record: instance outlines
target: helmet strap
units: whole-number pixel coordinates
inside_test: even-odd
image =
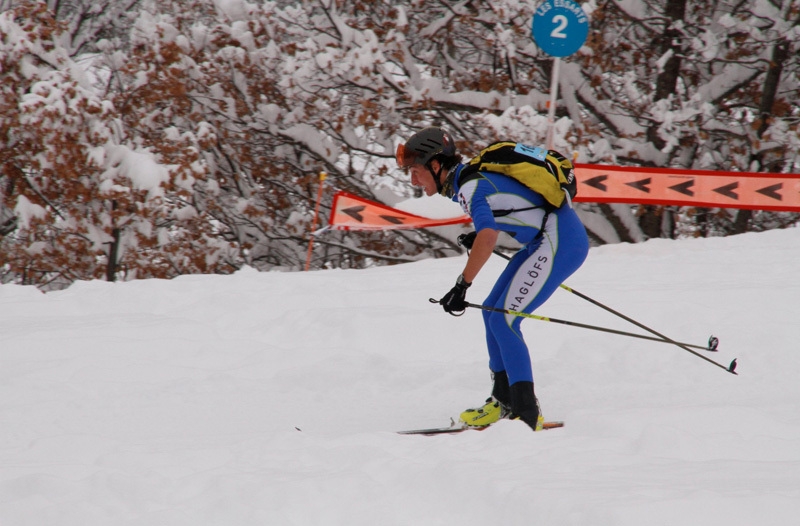
[[[444,195],[443,190],[444,186],[441,180],[441,176],[443,169],[442,163],[439,163],[439,168],[437,172],[434,171],[430,163],[429,162],[426,166],[433,177],[437,189],[437,193]]]

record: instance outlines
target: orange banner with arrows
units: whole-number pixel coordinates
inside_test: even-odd
[[[339,190],[334,196],[328,229],[337,230],[380,230],[425,228],[429,227],[462,224],[472,222],[468,216],[444,219],[431,219],[404,212]]]
[[[620,203],[730,208],[800,212],[800,174],[778,174],[743,172],[728,172],[575,164],[575,170],[578,181],[578,191],[574,202]],[[335,195],[327,229],[340,230],[379,230],[424,228],[468,223],[472,220],[467,216],[444,219],[427,218],[404,212],[339,190]]]
[[[578,191],[574,201],[579,202],[623,203],[732,208],[800,212],[800,174],[784,174],[706,171],[576,164],[575,171],[578,181]]]

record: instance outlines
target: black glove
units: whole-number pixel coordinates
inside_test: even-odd
[[[459,245],[464,246],[467,250],[471,250],[475,239],[477,235],[477,232],[473,231],[466,234],[462,234],[457,237],[457,241]]]
[[[443,307],[444,310],[454,316],[459,316],[463,314],[467,307],[465,299],[467,290],[471,285],[471,283],[466,282],[462,274],[458,278],[456,284],[439,302]]]

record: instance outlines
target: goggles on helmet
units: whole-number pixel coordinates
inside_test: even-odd
[[[418,154],[416,151],[406,148],[405,144],[399,144],[396,151],[396,161],[399,167],[405,169],[409,168],[413,165],[418,163]]]

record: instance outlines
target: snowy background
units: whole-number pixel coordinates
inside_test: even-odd
[[[566,284],[674,338],[703,345],[711,334],[720,337],[720,352],[708,356],[725,364],[738,357],[738,377],[673,346],[530,320],[522,325],[532,351],[537,389],[546,418],[566,421],[566,428],[534,434],[521,422],[504,421],[486,431],[436,437],[400,436],[396,430],[443,425],[465,408],[482,402],[491,390],[478,311],[454,319],[427,301],[445,294],[464,265],[464,256],[367,270],[261,274],[249,268],[230,276],[187,275],[170,281],[80,282],[63,291],[44,294],[32,287],[0,285],[0,524],[4,526],[243,525],[488,525],[788,525],[800,517],[800,331],[798,327],[800,228],[730,237],[593,247],[586,263]],[[630,331],[638,329],[562,289],[537,313]],[[495,256],[476,281],[467,299],[481,301],[505,262]]]

